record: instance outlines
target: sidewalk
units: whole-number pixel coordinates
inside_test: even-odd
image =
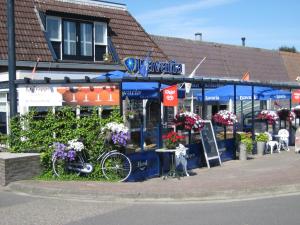
[[[82,182],[77,182],[37,181],[33,180],[25,181],[20,181],[12,183],[5,188],[9,190],[21,192],[37,195],[58,197],[61,196],[67,196],[82,199],[87,199],[117,201],[121,200],[138,201],[142,201],[146,200],[150,201],[195,200],[224,200],[245,199],[300,193],[300,155],[291,150],[290,152],[282,152],[264,156],[245,161],[238,161],[238,160],[226,162],[220,167],[206,168],[200,168],[193,171],[194,175],[189,177],[184,177],[180,179],[172,178],[165,180],[158,178],[151,179],[143,182],[129,183]]]

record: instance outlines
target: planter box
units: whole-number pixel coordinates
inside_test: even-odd
[[[6,185],[11,182],[19,180],[30,179],[35,176],[39,175],[41,173],[40,158],[40,154],[24,153],[13,153],[4,152],[0,153],[0,185]]]
[[[266,143],[264,142],[257,142],[257,153],[259,156],[263,156],[264,155]]]
[[[239,160],[243,160],[241,161],[247,160],[247,149],[245,144],[241,143],[239,143]]]

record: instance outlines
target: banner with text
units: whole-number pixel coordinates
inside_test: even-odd
[[[178,104],[178,100],[177,85],[173,85],[173,86],[168,87],[164,89],[163,90],[163,105],[166,106],[177,106]]]

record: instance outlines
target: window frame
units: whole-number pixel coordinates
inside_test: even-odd
[[[53,19],[57,21],[58,21],[59,26],[58,27],[58,38],[50,38],[50,34],[49,37],[49,41],[53,44],[52,42],[59,42],[60,44],[60,60],[78,60],[96,62],[102,62],[105,60],[96,60],[96,46],[101,46],[105,47],[105,53],[109,52],[108,51],[108,24],[107,22],[97,21],[93,21],[81,19],[72,18],[70,17],[56,16],[56,14],[49,14],[51,15],[46,15],[46,32],[48,32],[47,26],[48,24],[48,19]],[[76,55],[68,55],[64,53],[65,48],[64,37],[64,21],[75,22],[76,32]],[[81,55],[81,38],[80,31],[81,33],[80,24],[88,24],[92,25],[92,56],[85,56]],[[103,42],[96,42],[96,27],[97,25],[101,25],[104,29],[103,30]]]
[[[94,41],[93,45],[94,49],[94,55],[93,55],[95,63],[96,62],[102,62],[98,60],[96,60],[96,48],[97,44],[99,46],[105,46],[106,48],[105,52],[107,53],[108,51],[108,37],[107,35],[108,31],[107,26],[108,24],[104,22],[95,21],[94,24]],[[103,43],[97,42],[96,41],[96,25],[99,24],[104,25],[105,29],[104,32],[103,36],[104,34],[104,41]],[[102,61],[104,61],[103,59]]]
[[[49,34],[49,39],[52,43],[52,41],[55,42],[61,42],[62,40],[62,19],[60,17],[52,16],[48,16],[47,14],[46,19],[46,30],[47,34],[49,32],[48,29],[48,19],[58,20],[57,21],[59,22],[58,33],[58,37],[59,35],[58,39],[54,39],[50,37],[50,36]]]
[[[61,31],[62,37],[62,59],[65,60],[76,60],[93,61],[94,59],[94,48],[92,47],[92,56],[85,56],[81,55],[81,42],[80,38],[81,36],[81,32],[80,25],[83,24],[91,24],[92,26],[92,32],[94,33],[94,26],[92,22],[79,20],[70,19],[66,18],[68,19],[63,18],[62,21],[62,27]],[[67,22],[73,22],[75,23],[76,31],[76,55],[66,55],[64,52],[65,45],[64,42],[64,24],[65,20]],[[94,35],[93,33],[92,35],[92,44],[93,46],[94,40]]]

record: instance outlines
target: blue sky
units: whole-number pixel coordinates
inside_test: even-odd
[[[149,1],[143,0],[115,0],[115,2],[126,4],[130,13],[135,17],[148,33],[158,35],[178,37],[194,39],[194,33],[199,32],[203,33],[203,40],[206,41],[238,45],[241,45],[241,37],[246,37],[246,46],[273,49],[278,49],[279,46],[295,46],[298,51],[300,51],[300,0],[202,0],[153,0]]]

